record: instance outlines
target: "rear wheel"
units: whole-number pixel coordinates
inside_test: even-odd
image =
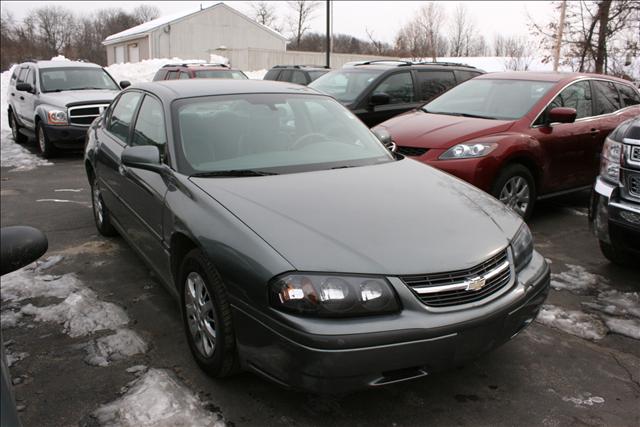
[[[235,337],[230,306],[228,302],[227,292],[222,280],[210,261],[200,249],[194,249],[186,255],[181,265],[179,277],[182,293],[182,314],[184,327],[190,349],[200,368],[213,377],[224,377],[232,374],[236,371],[237,363]]]
[[[91,183],[92,203],[95,224],[97,229],[101,235],[108,237],[116,236],[117,232],[111,223],[110,218],[110,214],[104,202],[99,188],[94,179]]]
[[[634,265],[634,261],[635,259],[632,253],[621,248],[617,247],[612,244],[607,243],[599,239],[599,243],[601,251],[606,258],[613,263],[624,266],[630,266]]]
[[[49,158],[53,157],[56,151],[52,143],[51,143],[41,122],[38,122],[36,126],[36,139],[40,153],[43,158]]]
[[[15,143],[22,144],[27,141],[27,136],[19,132],[20,127],[15,116],[15,112],[11,111],[8,118],[10,127],[12,132],[12,136]]]
[[[528,168],[520,164],[512,164],[503,169],[498,176],[492,188],[491,194],[526,220],[530,218],[537,195],[535,186],[535,182],[531,173]]]

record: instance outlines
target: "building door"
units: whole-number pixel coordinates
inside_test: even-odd
[[[135,44],[130,44],[128,47],[128,62],[132,63],[136,63],[139,62],[139,48],[137,43],[133,43]]]
[[[124,53],[124,46],[116,46],[115,49],[115,63],[123,63],[125,62]]]

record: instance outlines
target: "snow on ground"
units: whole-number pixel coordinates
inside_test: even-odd
[[[611,332],[626,336],[640,341],[640,319],[632,318],[623,318],[604,316],[604,322]]]
[[[253,71],[244,71],[245,75],[250,79],[258,80],[262,80],[267,72],[266,68],[261,70]]]
[[[221,427],[226,425],[221,415],[207,410],[203,402],[168,371],[159,369],[151,369],[128,385],[128,389],[122,397],[110,403],[103,405],[92,414],[102,426],[155,426],[159,427],[198,426],[210,426]]]
[[[7,362],[7,367],[10,367],[16,363],[24,359],[29,356],[29,354],[25,352],[20,352],[14,353],[9,350],[10,349],[5,348],[5,354]]]
[[[0,325],[1,329],[5,329],[15,327],[22,318],[22,313],[19,311],[5,310],[0,313]]]
[[[47,297],[66,298],[72,293],[80,289],[81,283],[74,274],[66,274],[57,276],[49,275],[36,275],[34,270],[27,267],[3,276],[1,282],[2,300],[15,302],[38,297]]]
[[[156,72],[163,66],[167,64],[199,63],[203,63],[207,61],[193,59],[189,60],[185,60],[178,58],[163,58],[159,59],[150,59],[141,61],[137,63],[123,63],[113,64],[105,68],[114,78],[118,82],[125,80],[129,81],[133,84],[143,82],[151,82]]]
[[[596,316],[579,311],[573,310],[568,310],[549,304],[544,304],[536,320],[538,322],[544,325],[549,326],[580,337],[592,340],[599,340],[605,337],[608,331],[607,326]]]
[[[567,264],[568,270],[561,273],[555,273],[551,274],[551,286],[557,290],[567,290],[574,293],[583,295],[592,293],[597,290],[603,290],[609,287],[606,279],[598,275],[590,273],[582,266]]]
[[[585,395],[580,395],[576,397],[563,397],[562,400],[566,402],[570,402],[575,404],[577,406],[592,406],[595,404],[601,404],[605,403],[605,399],[601,397],[597,396],[593,396],[589,393],[585,393]]]
[[[640,292],[621,292],[613,289],[606,291],[600,292],[597,297],[598,301],[615,307],[620,310],[624,314],[628,314],[640,318]]]
[[[134,355],[144,353],[148,350],[148,345],[137,333],[129,329],[119,329],[113,334],[92,341],[85,346],[87,353],[85,360],[88,364],[98,366],[108,366],[111,362],[121,360]]]

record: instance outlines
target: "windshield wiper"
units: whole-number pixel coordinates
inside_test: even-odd
[[[421,108],[422,111],[428,113],[432,114],[447,115],[464,117],[485,119],[496,120],[496,118],[494,117],[480,115],[465,113],[450,112],[442,111],[430,111],[425,108]]]
[[[65,89],[70,91],[73,90],[108,90],[107,88],[99,87],[76,87],[78,88],[73,88]]]
[[[201,172],[191,175],[191,177],[238,177],[261,176],[265,176],[278,175],[278,173],[272,172],[268,172],[257,170],[245,169],[240,170],[213,171],[209,172]]]

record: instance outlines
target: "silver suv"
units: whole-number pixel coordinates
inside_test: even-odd
[[[96,64],[64,60],[66,61],[27,61],[15,67],[11,77],[7,94],[9,123],[11,127],[14,140],[18,143],[25,143],[28,137],[35,137],[41,154],[45,158],[51,157],[58,148],[83,148],[87,128],[92,122],[108,106],[120,89],[131,85],[126,80],[118,84],[103,68]]]

